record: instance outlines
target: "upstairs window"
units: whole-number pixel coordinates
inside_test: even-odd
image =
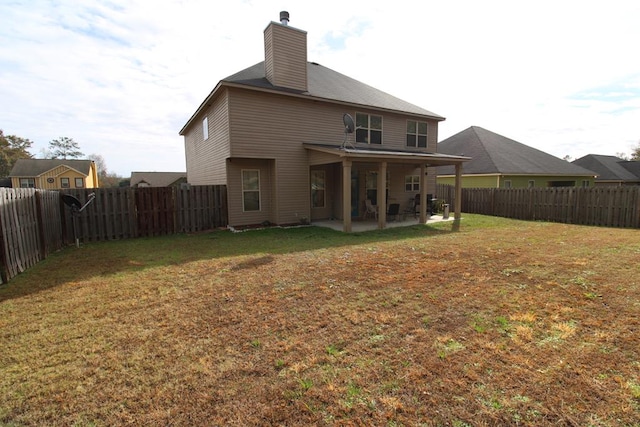
[[[203,126],[203,140],[207,140],[209,136],[208,121],[208,117],[205,117],[203,120],[202,124]]]
[[[356,142],[370,144],[382,144],[382,116],[372,115],[361,113],[356,113]]]
[[[84,188],[84,179],[82,178],[75,178],[75,187],[78,188]]]
[[[410,120],[407,122],[407,126],[406,143],[407,147],[412,147],[427,148],[427,122],[414,121]]]
[[[67,177],[61,177],[60,180],[61,188],[70,188],[70,179]]]

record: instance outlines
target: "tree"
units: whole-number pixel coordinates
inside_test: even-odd
[[[59,159],[78,158],[84,156],[84,155],[80,150],[79,144],[71,138],[65,137],[60,137],[49,142],[49,149],[51,153],[51,158],[55,159]]]
[[[640,161],[640,140],[637,145],[633,148],[632,149],[631,156],[631,160],[638,161]]]
[[[103,156],[99,154],[93,154],[86,156],[91,160],[93,160],[96,166],[99,182],[99,186],[105,188],[113,188],[118,187],[120,183],[123,178],[119,176],[115,173],[109,173]]]
[[[565,155],[563,158],[563,160],[568,161],[566,162],[570,162],[572,161],[572,157],[569,155]]]
[[[33,158],[32,154],[28,151],[34,143],[28,139],[19,137],[14,135],[4,135],[3,130],[0,129],[0,176],[5,177],[9,175],[16,161],[22,158]]]

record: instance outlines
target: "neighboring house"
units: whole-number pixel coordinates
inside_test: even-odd
[[[598,175],[595,181],[595,185],[600,186],[611,186],[636,185],[640,185],[640,162],[634,161],[626,161],[615,156],[589,154],[573,161],[572,163],[596,172]]]
[[[11,179],[13,188],[67,189],[72,188],[96,188],[99,186],[96,166],[93,160],[80,160],[74,159],[70,160],[58,159],[18,159],[14,165],[9,176]]]
[[[307,62],[307,33],[288,25],[288,14],[281,14],[281,23],[271,22],[264,31],[265,60],[220,81],[179,132],[184,136],[188,183],[195,185],[227,185],[229,225],[236,226],[267,222],[280,225],[325,219],[342,219],[344,231],[351,231],[351,219],[362,216],[366,198],[378,206],[378,227],[385,228],[386,208],[389,203],[400,203],[403,209],[417,193],[425,201],[427,193],[435,193],[435,176],[427,173],[427,167],[444,164],[460,166],[468,158],[436,154],[438,125],[445,118],[313,62]],[[356,127],[354,134],[346,134],[343,120],[346,113],[353,117]],[[421,203],[420,221],[426,221],[426,203]],[[379,197],[378,188],[386,188],[386,197]]]
[[[467,188],[482,187],[505,188],[550,187],[575,186],[589,187],[593,185],[596,174],[594,172],[513,140],[476,126],[473,126],[438,143],[438,152],[468,156],[473,159],[464,165],[462,177],[462,187]],[[454,184],[454,170],[450,167],[439,167],[437,171],[437,182],[443,184]]]
[[[187,182],[187,176],[186,172],[131,172],[130,185],[132,187],[161,187],[180,186],[180,184]]]

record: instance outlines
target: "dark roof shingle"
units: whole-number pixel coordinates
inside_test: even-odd
[[[62,165],[72,168],[80,173],[89,176],[91,165],[93,162],[92,160],[64,159],[18,159],[14,165],[9,176],[12,177],[36,177],[41,175],[44,173]]]
[[[542,175],[595,175],[592,171],[558,158],[549,154],[477,126],[472,126],[438,143],[438,153],[467,156],[473,159],[464,165],[464,174],[479,174]],[[438,168],[438,175],[449,175],[455,173],[453,167],[446,166]]]
[[[291,93],[296,93],[327,100],[356,104],[368,107],[379,108],[432,117],[439,120],[444,120],[444,117],[410,103],[345,75],[313,62],[307,62],[308,91],[304,92],[274,86],[265,78],[264,60],[248,68],[223,79],[222,81]]]
[[[624,161],[616,156],[606,155],[601,155],[589,154],[573,161],[572,163],[596,172],[598,176],[595,181],[639,181],[640,178],[623,166]]]

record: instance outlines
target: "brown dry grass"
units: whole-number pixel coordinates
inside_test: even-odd
[[[407,425],[639,426],[640,420],[640,231],[525,222],[466,215],[460,232],[416,227],[353,236],[313,228],[255,231],[239,234],[223,232],[95,244],[64,250],[0,289],[0,424],[9,425]]]

